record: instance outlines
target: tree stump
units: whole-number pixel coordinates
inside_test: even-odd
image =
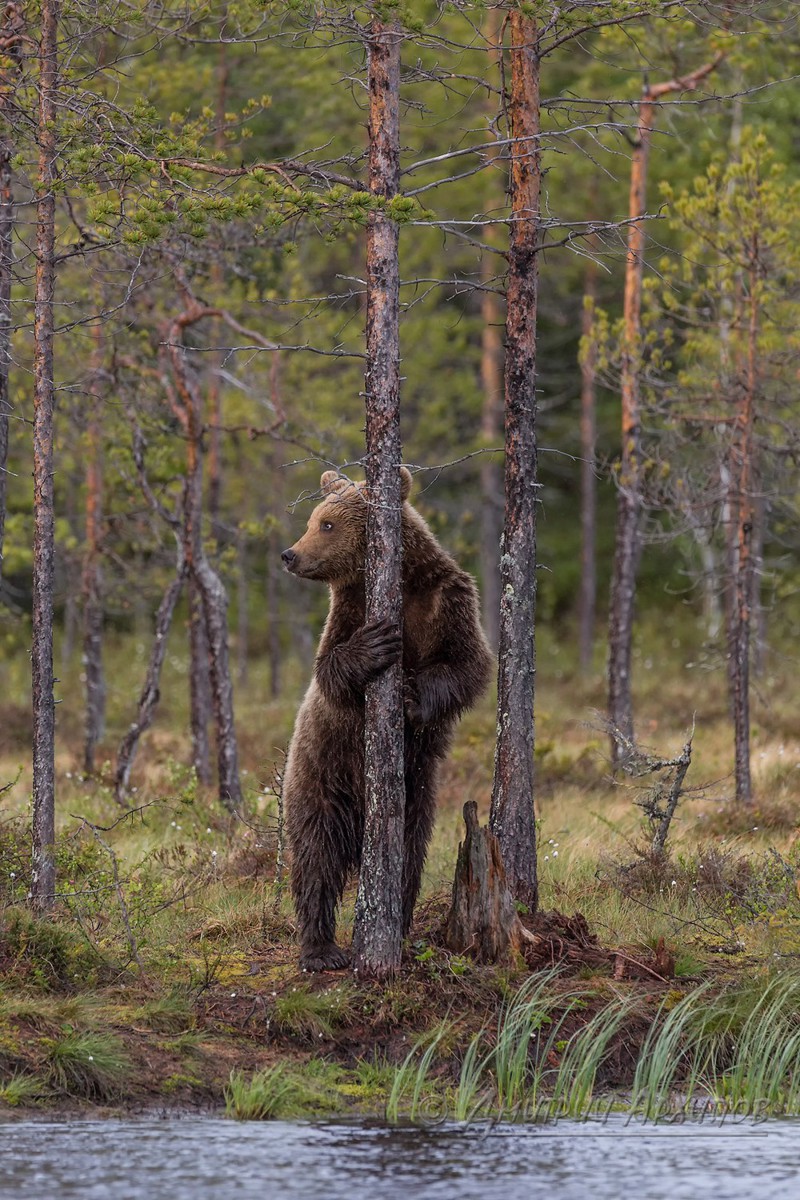
[[[453,887],[452,903],[445,930],[445,940],[448,948],[458,953],[470,953],[478,962],[493,963],[504,961],[520,950],[522,939],[521,927],[513,898],[508,888],[498,840],[490,830],[479,826],[476,802],[467,802],[463,809],[466,833],[465,841],[460,844]]]

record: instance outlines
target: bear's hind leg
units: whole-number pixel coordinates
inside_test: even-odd
[[[290,812],[289,829],[292,852],[290,880],[300,935],[300,967],[307,971],[342,970],[349,965],[349,954],[335,943],[335,911],[344,889],[350,870],[355,866],[358,843],[357,813],[352,802],[324,800],[313,806],[302,806],[302,820],[293,820]]]

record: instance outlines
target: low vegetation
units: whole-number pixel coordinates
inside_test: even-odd
[[[722,679],[703,676],[702,703],[678,673],[641,690],[642,736],[668,758],[678,755],[697,704],[692,766],[662,854],[652,852],[652,831],[637,783],[612,781],[592,712],[599,702],[600,678],[579,679],[564,642],[545,640],[540,649],[537,759],[542,913],[521,918],[536,939],[515,962],[486,968],[445,949],[442,936],[465,801],[474,798],[486,819],[494,716],[490,700],[465,720],[444,776],[442,808],[401,976],[385,987],[341,973],[310,977],[298,971],[293,916],[277,863],[278,813],[271,766],[290,729],[294,697],[264,707],[257,667],[241,700],[249,805],[248,823],[235,822],[206,795],[182,763],[187,748],[169,726],[152,730],[129,815],[114,804],[108,774],[84,781],[67,753],[60,763],[59,904],[53,921],[34,918],[25,904],[30,873],[25,773],[7,794],[0,824],[0,1109],[140,1110],[154,1105],[223,1110],[240,1120],[355,1112],[418,1120],[579,1116],[621,1107],[651,1118],[665,1111],[800,1112],[800,911],[796,825],[798,741],[791,732],[797,685],[788,670],[763,679],[755,738],[756,802],[746,817],[732,808]],[[184,728],[178,689],[164,693],[164,709]],[[0,760],[4,779],[17,773],[13,744]],[[355,893],[345,895],[342,932],[347,939]],[[95,826],[116,857],[123,907],[108,850],[93,834]],[[123,722],[122,698],[111,695],[112,712]]]

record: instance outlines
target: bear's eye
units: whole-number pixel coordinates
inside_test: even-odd
[[[333,523],[330,521],[323,521],[320,527],[323,532],[328,532],[332,531],[333,527]]]

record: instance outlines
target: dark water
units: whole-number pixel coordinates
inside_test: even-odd
[[[539,1196],[562,1200],[691,1200],[710,1195],[715,1200],[787,1200],[800,1196],[800,1121],[744,1122],[674,1127],[633,1124],[616,1117],[603,1124],[561,1121],[547,1126],[396,1128],[377,1125],[238,1123],[217,1118],[163,1119],[18,1122],[0,1124],[0,1197],[18,1200],[55,1200],[76,1196],[88,1200],[271,1200],[407,1200],[527,1200]]]

